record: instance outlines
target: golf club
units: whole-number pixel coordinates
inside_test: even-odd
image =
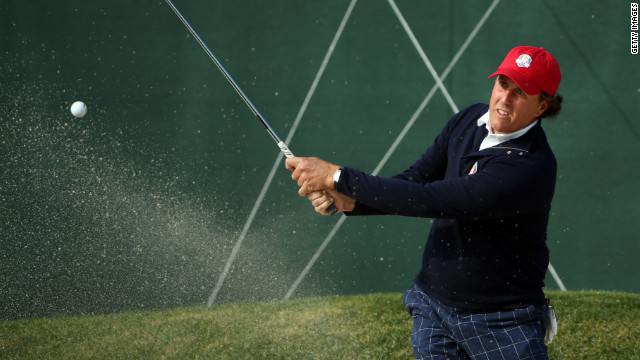
[[[230,75],[190,25],[175,6],[171,0],[165,0],[182,22],[215,64],[245,103],[265,128],[271,137],[272,137],[286,157],[295,157],[289,149],[284,142],[281,140],[252,103],[247,97]],[[325,211],[330,215],[334,215],[338,210],[332,203]]]

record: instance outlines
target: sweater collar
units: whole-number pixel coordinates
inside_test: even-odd
[[[539,119],[533,123],[531,128],[523,134],[505,141],[499,144],[485,149],[481,151],[477,150],[468,154],[463,157],[480,157],[492,154],[501,154],[512,155],[527,156],[534,143],[543,132],[540,119]],[[486,126],[482,126],[486,122],[483,122],[477,126],[475,145],[477,149],[482,141],[487,135],[487,130]]]
[[[477,126],[479,127],[484,125],[488,133],[480,145],[479,150],[483,150],[503,143],[509,140],[515,139],[521,137],[540,122],[538,118],[536,120],[526,127],[518,131],[507,134],[497,134],[493,133],[489,124],[489,111],[483,115],[477,120]]]

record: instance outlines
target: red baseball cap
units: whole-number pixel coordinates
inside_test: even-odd
[[[507,55],[496,72],[488,77],[491,78],[500,75],[507,76],[517,83],[520,88],[528,95],[535,95],[544,92],[550,95],[555,95],[561,80],[561,75],[559,66],[555,58],[543,48],[539,48],[528,46],[519,46],[512,49]]]

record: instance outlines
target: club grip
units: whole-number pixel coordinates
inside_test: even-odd
[[[338,211],[337,207],[333,204],[330,204],[325,211],[330,215],[332,216],[338,212]]]
[[[277,143],[277,144],[282,152],[287,157],[294,157],[294,155],[286,145],[283,141],[281,141]]]

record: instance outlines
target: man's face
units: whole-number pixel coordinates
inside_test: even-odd
[[[508,134],[519,130],[529,125],[549,107],[548,103],[539,101],[539,95],[528,95],[512,80],[508,77],[499,74],[496,79],[490,100],[490,125],[494,133],[499,134]]]

